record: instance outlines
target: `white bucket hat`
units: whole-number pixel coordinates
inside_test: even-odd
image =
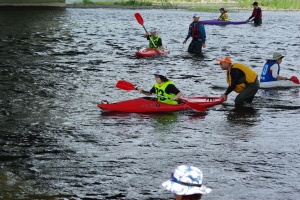
[[[193,17],[199,18],[201,16],[198,14],[194,14]]]
[[[281,53],[278,52],[274,52],[273,57],[272,59],[268,59],[271,60],[277,60],[284,57]]]
[[[163,70],[157,70],[153,75],[159,76],[160,75],[166,77],[166,72]]]
[[[203,185],[202,186],[203,175],[201,170],[195,167],[186,165],[181,165],[180,167],[179,165],[171,175],[171,179],[162,183],[162,186],[166,189],[170,191],[175,194],[182,195],[203,194],[207,194],[211,192],[211,189]]]
[[[157,32],[156,28],[152,28],[151,30],[150,28],[150,33]]]

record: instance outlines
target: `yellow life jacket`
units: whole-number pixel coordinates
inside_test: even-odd
[[[161,46],[158,46],[158,41],[160,38],[160,36],[156,36],[156,38],[155,38],[151,35],[150,34],[149,43],[149,48],[153,48],[154,49],[156,45],[157,48]],[[153,44],[154,42],[155,46]]]
[[[168,81],[163,84],[164,85],[159,86],[159,85],[157,82],[154,86],[155,90],[155,92],[158,96],[158,101],[161,102],[168,104],[178,104],[178,101],[173,101],[169,99],[173,97],[177,95],[175,94],[167,94],[165,91],[166,87],[171,84],[175,84],[171,81]],[[163,96],[165,97],[162,97]]]
[[[242,70],[245,74],[245,78],[246,77],[244,81],[247,81],[245,82],[241,82],[241,80],[239,80],[237,85],[236,86],[234,90],[235,92],[239,93],[245,89],[246,85],[247,84],[254,83],[257,77],[258,76],[256,72],[255,72],[251,69],[245,65],[240,63],[234,63],[230,69],[235,68]],[[231,70],[228,71],[227,72],[227,82],[230,87],[232,83],[230,73]]]
[[[221,16],[217,19],[224,21],[229,21],[229,16],[225,13],[221,14]]]

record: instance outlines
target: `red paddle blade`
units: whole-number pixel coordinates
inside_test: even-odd
[[[144,21],[142,17],[139,13],[135,13],[134,15],[139,24],[142,24],[140,25],[144,26]]]
[[[189,102],[185,100],[184,101],[185,103],[194,110],[205,113],[206,111],[206,110],[205,106]]]
[[[116,87],[120,89],[127,90],[134,90],[136,89],[134,85],[132,83],[122,80],[121,80],[117,82]]]
[[[299,84],[299,81],[297,77],[295,76],[293,76],[289,79],[296,84]]]

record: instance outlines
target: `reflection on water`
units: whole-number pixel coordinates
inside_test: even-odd
[[[136,91],[127,92],[116,89],[115,84],[122,79],[141,85],[145,88],[152,88],[154,81],[151,71],[162,68],[168,71],[168,76],[186,96],[213,95],[219,96],[226,91],[211,88],[211,81],[225,79],[225,75],[215,60],[229,53],[234,61],[245,63],[259,73],[265,61],[276,49],[286,56],[282,69],[287,76],[300,74],[298,66],[299,38],[299,12],[279,12],[265,11],[264,24],[258,28],[249,24],[223,27],[215,26],[206,26],[207,36],[207,46],[203,51],[203,56],[198,57],[187,53],[187,45],[182,45],[194,12],[183,10],[141,10],[146,28],[157,27],[165,45],[171,49],[169,56],[137,60],[134,53],[137,49],[147,45],[147,41],[142,37],[144,30],[136,21],[133,14],[138,11],[127,9],[68,9],[57,11],[4,11],[0,13],[0,159],[0,199],[172,199],[173,195],[161,188],[161,183],[169,178],[169,174],[178,164],[190,164],[201,168],[205,174],[205,183],[214,190],[205,198],[214,199],[263,199],[297,199],[300,186],[297,175],[299,144],[299,114],[300,102],[298,89],[270,90],[260,90],[253,101],[253,108],[234,111],[234,102],[235,94],[230,94],[227,102],[209,109],[206,115],[194,112],[180,112],[160,114],[102,113],[96,105],[104,98],[111,103],[140,96]],[[250,14],[244,11],[235,11],[230,13],[233,20],[245,20]],[[203,12],[200,19],[212,19],[216,17],[216,12]],[[278,25],[278,18],[285,22],[284,26]],[[277,32],[270,35],[270,30]]]

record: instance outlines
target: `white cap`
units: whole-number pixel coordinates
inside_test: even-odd
[[[157,32],[156,29],[157,28],[152,28],[150,31],[150,33]]]
[[[156,75],[159,76],[160,75],[166,77],[166,72],[163,70],[158,70],[152,75]]]
[[[201,16],[198,14],[194,14],[193,17],[199,18]]]

